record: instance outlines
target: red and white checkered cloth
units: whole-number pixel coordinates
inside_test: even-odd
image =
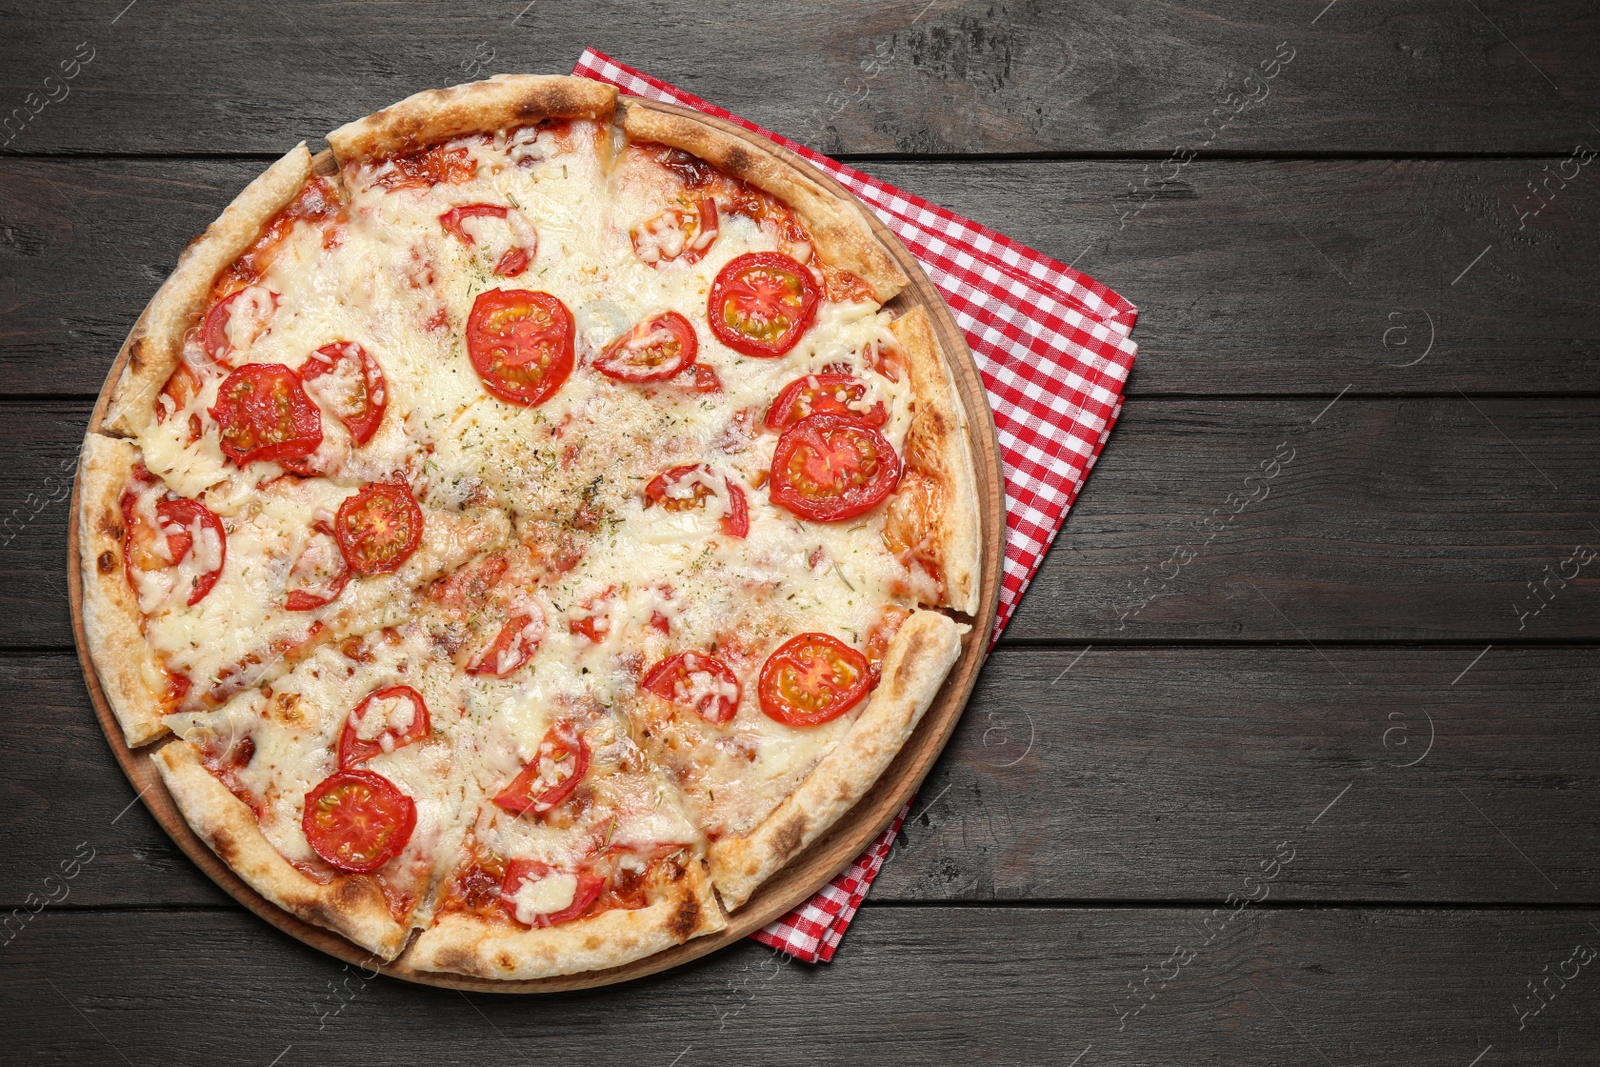
[[[844,165],[589,48],[576,63],[573,74],[608,83],[631,95],[685,106],[737,124],[800,155],[853,191],[908,247],[946,299],[976,359],[994,415],[1005,473],[1006,549],[994,639],[1003,630],[1093,466],[1121,410],[1121,393],[1138,348],[1129,338],[1138,309],[1095,280],[991,230]],[[868,850],[805,904],[751,936],[805,962],[829,961],[883,863],[908,810],[909,803]]]

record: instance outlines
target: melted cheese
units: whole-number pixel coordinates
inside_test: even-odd
[[[263,285],[250,285],[241,290],[233,299],[229,307],[225,333],[228,345],[237,352],[247,351],[267,327],[267,323],[276,308],[276,298],[274,293]]]
[[[221,545],[208,527],[200,527],[191,550],[175,569],[135,573],[150,646],[193,683],[187,699],[195,706],[210,690],[224,696],[240,688],[265,684],[286,671],[306,640],[332,640],[344,634],[401,621],[410,613],[411,590],[432,576],[457,567],[481,550],[494,547],[505,528],[490,521],[461,519],[434,510],[425,511],[423,541],[417,552],[395,573],[353,578],[330,604],[310,611],[290,611],[284,606],[289,589],[307,587],[307,569],[333,570],[341,565],[331,540],[313,529],[313,523],[334,511],[351,492],[327,479],[281,479],[252,495],[236,511],[221,515],[227,541],[227,556],[213,588],[193,607],[186,604],[193,581],[221,559]]]
[[[517,920],[526,925],[533,925],[537,917],[552,914],[570,907],[576,895],[578,879],[574,873],[558,872],[539,878],[531,878],[522,882],[512,899]]]
[[[176,568],[139,580],[151,646],[204,690],[259,649],[295,644],[318,621],[328,637],[398,626],[395,639],[366,638],[367,661],[324,646],[294,668],[274,660],[232,685],[271,683],[272,693],[242,692],[217,711],[173,716],[180,733],[206,752],[249,735],[256,755],[234,773],[238,787],[260,804],[266,835],[292,861],[314,862],[299,825],[305,794],[334,769],[339,736],[359,700],[383,684],[413,684],[426,695],[434,730],[425,743],[395,745],[413,722],[409,700],[375,701],[355,732],[384,750],[366,763],[418,803],[418,830],[393,869],[424,890],[474,854],[540,860],[556,873],[524,882],[512,902],[519,922],[563,909],[577,890],[573,871],[604,843],[623,868],[641,870],[661,850],[753,828],[849,730],[854,713],[818,727],[791,729],[761,714],[755,680],[764,656],[792,634],[819,630],[861,648],[886,603],[906,603],[916,580],[883,544],[881,510],[846,523],[806,523],[771,503],[765,487],[776,438],[762,424],[772,399],[793,380],[843,367],[868,385],[858,410],[882,404],[891,416],[880,432],[902,450],[912,415],[909,386],[874,373],[879,351],[895,343],[876,304],[822,302],[801,341],[780,358],[753,359],[724,346],[707,325],[707,299],[716,274],[737,255],[779,249],[774,231],[728,211],[713,232],[685,231],[693,200],[594,124],[575,123],[566,138],[533,128],[452,143],[478,163],[472,181],[389,191],[374,184],[383,167],[347,170],[350,201],[338,233],[296,225],[261,280],[235,301],[227,329],[231,361],[302,365],[326,344],[359,343],[381,366],[387,411],[373,439],[357,448],[339,416],[353,413],[366,382],[350,359],[307,385],[321,412],[324,442],[310,461],[326,478],[275,480],[278,464],[235,465],[221,454],[211,410],[224,374],[192,338],[183,355],[201,385],[186,402],[160,397],[163,419],[139,439],[148,467],[181,495],[205,499],[227,527],[227,563],[214,591],[191,610],[182,602],[219,547],[206,529],[190,530],[197,546]],[[556,295],[573,316],[577,365],[559,391],[535,409],[505,403],[485,392],[463,338],[476,299],[492,289],[531,289]],[[286,588],[325,588],[341,564],[330,538],[311,532],[357,484],[399,476],[429,509],[424,549],[396,575],[356,580],[328,607],[292,614],[281,607]],[[695,324],[699,362],[720,376],[719,392],[612,381],[590,365],[606,346],[665,310]],[[510,813],[491,802],[530,763],[557,722],[581,733],[592,754],[579,823]],[[472,605],[443,607],[412,590],[503,541],[505,521],[481,535],[438,516],[483,506],[509,519],[540,563]],[[640,690],[649,666],[685,649],[719,656],[735,669],[738,686],[693,662],[679,708]],[[702,502],[686,511],[646,505],[644,487],[665,469],[697,466],[668,496]],[[488,667],[505,677],[463,671],[506,619],[531,619]],[[507,217],[468,216],[452,234],[439,221],[452,207],[505,205]],[[738,700],[735,718],[719,727],[692,710],[711,697]],[[512,247],[530,253],[528,268],[508,279],[492,272]],[[742,539],[720,531],[742,494],[750,528]],[[805,263],[815,252],[804,243],[785,249]],[[539,769],[547,784],[563,777],[554,764]]]

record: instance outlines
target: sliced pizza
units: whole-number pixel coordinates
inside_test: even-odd
[[[80,545],[86,633],[108,655],[100,670],[103,686],[131,744],[144,744],[166,733],[164,715],[218,705],[235,693],[269,682],[321,645],[405,620],[416,589],[506,542],[510,526],[502,512],[486,509],[457,513],[419,505],[404,482],[375,482],[351,489],[322,478],[275,477],[248,495],[227,499],[182,497],[144,468],[138,447],[124,440],[92,434],[85,444],[80,491]]]
[[[892,303],[909,282],[855,203],[735,133],[578,79],[513,76],[421,94],[329,134],[331,165],[297,148],[259,177],[185,254],[134,330],[104,418],[85,446],[80,521],[86,631],[103,686],[132,745],[177,733],[154,757],[188,822],[250,884],[281,907],[413,968],[516,981],[614,967],[708,933],[860,800],[889,765],[938,693],[981,602],[980,512],[967,416],[927,314]]]

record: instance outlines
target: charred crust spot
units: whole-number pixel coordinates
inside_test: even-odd
[[[518,117],[525,118],[559,116],[576,113],[581,110],[578,101],[565,88],[540,88],[514,104],[513,109]]]
[[[725,169],[737,175],[743,175],[749,172],[755,164],[755,160],[747,149],[741,145],[735,145],[730,147],[722,164]]]
[[[223,862],[233,869],[238,866],[239,852],[237,843],[231,831],[225,827],[218,827],[214,829],[210,836],[210,843],[213,850]]]
[[[396,122],[397,132],[400,138],[408,147],[415,146],[419,148],[423,146],[429,132],[427,124],[420,115],[408,114],[400,117]]]
[[[145,349],[149,343],[147,338],[141,335],[133,340],[129,352],[129,370],[136,374],[141,372],[146,362],[146,356]]]
[[[337,891],[336,902],[341,906],[353,908],[376,895],[381,899],[381,892],[370,877],[362,875],[336,880]]]
[[[494,955],[492,962],[493,966],[503,972],[511,972],[515,970],[517,963],[516,957],[508,951],[502,950]]]
[[[699,900],[690,895],[681,901],[667,921],[668,932],[678,941],[685,941],[691,936],[697,927],[700,918],[701,908]]]
[[[342,932],[349,924],[349,919],[366,911],[387,915],[387,907],[381,890],[374,879],[366,874],[336,878],[326,889],[326,895],[311,896],[297,913],[309,921]]]
[[[925,654],[928,648],[928,638],[922,627],[912,631],[903,650],[898,669],[895,673],[892,687],[897,696],[903,692],[906,685],[908,672],[906,668],[918,669],[925,661]]]
[[[120,543],[123,538],[124,532],[120,517],[114,508],[106,508],[102,513],[98,525],[99,531],[106,539]]]
[[[482,969],[475,954],[454,946],[448,946],[439,950],[432,961],[441,969],[477,975]]]
[[[97,568],[101,574],[110,574],[116,569],[117,563],[115,553],[107,549],[98,555],[97,560]]]
[[[598,950],[601,946],[601,940],[598,936],[590,935],[583,940],[583,947],[585,950],[592,951]]]
[[[774,850],[783,858],[789,857],[801,847],[807,824],[805,813],[801,812],[795,814],[779,827],[775,832],[772,839]]]

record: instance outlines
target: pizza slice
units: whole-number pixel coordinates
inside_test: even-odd
[[[737,908],[769,877],[829,828],[876,783],[924,715],[958,656],[980,593],[980,517],[964,412],[924,311],[916,309],[891,324],[893,342],[874,356],[874,371],[906,387],[899,397],[908,418],[884,426],[902,459],[893,490],[876,502],[859,500],[860,479],[832,473],[867,469],[875,410],[861,411],[862,399],[848,382],[814,375],[775,398],[766,425],[781,432],[772,454],[768,504],[801,519],[849,595],[825,582],[812,593],[832,608],[832,625],[747,650],[763,654],[755,695],[722,725],[704,711],[703,682],[690,673],[670,686],[648,685],[633,710],[662,765],[674,767],[714,840],[709,855],[712,876],[725,907]],[[829,613],[815,611],[790,626],[812,627]]]
[[[375,266],[338,182],[316,173],[303,143],[249,185],[203,236],[190,246],[129,337],[127,367],[112,392],[102,430],[137,442],[150,472],[186,498],[207,493],[232,500],[248,494],[255,485],[283,473],[331,477],[350,485],[412,475],[423,446],[405,418],[420,366],[434,356],[424,336],[402,328],[409,308]]]
[[[462,812],[475,810],[471,733],[468,729],[465,675],[437,651],[415,623],[348,638],[337,646],[324,646],[270,685],[239,694],[218,709],[168,716],[176,737],[151,757],[180,810],[199,836],[257,892],[304,920],[327,927],[386,960],[396,957],[415,928],[430,922],[440,878],[455,868],[467,827]]]
[[[101,663],[101,682],[131,745],[145,744],[165,733],[168,713],[218,706],[235,693],[268,683],[321,645],[404,620],[418,588],[505,542],[510,526],[502,512],[480,509],[459,513],[421,506],[402,482],[382,481],[351,489],[322,478],[276,477],[242,500],[204,493],[198,498],[182,497],[148,472],[136,444],[91,433],[84,446],[80,508],[80,549],[84,588],[84,623],[91,640],[114,652]]]
[[[453,970],[485,977],[526,979],[613,966],[723,927],[723,916],[711,895],[703,864],[705,838],[684,812],[681,796],[646,763],[625,722],[613,715],[589,674],[608,669],[599,657],[581,655],[581,646],[594,644],[581,624],[574,630],[555,601],[576,557],[570,545],[551,540],[548,524],[526,523],[520,541],[434,583],[410,626],[440,660],[460,671],[471,742],[462,742],[460,755],[475,784],[462,819],[467,832],[458,864],[441,886],[436,919],[407,952],[406,963],[422,970]]]
[[[420,970],[445,970],[497,979],[531,979],[615,967],[726,926],[703,866],[705,842],[674,788],[649,767],[625,724],[582,686],[558,669],[540,669],[526,683],[483,677],[476,680],[473,766],[483,800],[468,817],[462,862],[442,886],[434,921],[408,949],[403,961]]]

